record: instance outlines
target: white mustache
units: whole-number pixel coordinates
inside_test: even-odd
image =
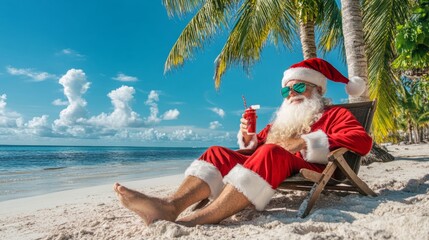
[[[291,103],[292,101],[299,100],[304,100],[305,98],[305,96],[299,95],[300,96],[295,96],[290,98],[288,101],[288,103]]]

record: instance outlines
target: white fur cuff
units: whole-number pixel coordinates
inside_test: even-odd
[[[257,139],[257,135],[255,134],[253,135],[251,140],[247,146],[245,146],[245,144],[243,140],[243,136],[241,131],[239,131],[237,135],[238,142],[237,140],[237,142],[239,146],[239,149],[255,149],[257,146],[258,141]]]
[[[328,163],[329,145],[328,136],[321,130],[317,130],[319,131],[312,132],[308,134],[305,134],[301,136],[305,141],[307,146],[307,150],[302,150],[301,153],[306,161],[313,163],[326,164]]]
[[[208,184],[210,188],[211,192],[210,199],[214,199],[219,195],[222,190],[224,186],[223,182],[222,181],[222,176],[219,170],[213,165],[203,160],[196,160],[192,162],[192,164],[186,169],[185,174],[185,176],[193,176],[198,178],[202,180]]]
[[[250,170],[245,168],[242,165],[238,164],[224,177],[224,182],[233,186],[240,192],[244,194],[257,210],[262,211],[271,199],[275,192],[271,185],[256,173]]]

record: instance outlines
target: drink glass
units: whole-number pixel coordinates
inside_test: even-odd
[[[256,132],[256,121],[257,119],[256,110],[259,109],[259,105],[253,105],[251,106],[245,110],[244,118],[248,121],[247,126],[247,134],[250,135],[254,135]]]

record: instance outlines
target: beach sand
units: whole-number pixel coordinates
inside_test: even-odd
[[[362,166],[359,175],[378,195],[378,197],[367,197],[356,194],[327,193],[322,195],[307,218],[301,219],[295,217],[299,205],[306,196],[306,192],[290,191],[285,194],[277,193],[264,211],[258,212],[249,208],[216,225],[208,225],[189,228],[166,221],[159,221],[149,226],[145,226],[139,217],[120,206],[112,189],[112,185],[107,185],[61,192],[39,196],[8,201],[0,202],[0,239],[169,239],[173,238],[196,239],[318,239],[429,239],[429,144],[420,145],[386,146],[396,159],[385,163],[376,162],[366,166]],[[183,178],[183,174],[161,178],[123,183],[125,185],[152,195],[163,196],[173,192]],[[182,214],[190,214],[189,209]]]

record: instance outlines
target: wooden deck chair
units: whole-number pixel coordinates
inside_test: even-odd
[[[298,211],[297,216],[303,218],[308,215],[323,190],[328,190],[352,192],[357,192],[363,195],[377,196],[357,175],[361,162],[361,157],[346,148],[340,148],[333,151],[329,154],[329,161],[324,171],[320,173],[307,169],[301,169],[300,173],[287,179],[279,186],[278,190],[305,190],[309,192],[306,198],[302,203]],[[370,129],[375,108],[375,100],[368,102],[353,103],[334,105],[345,107],[352,113],[365,129],[368,133]]]
[[[329,162],[324,171],[320,173],[307,169],[301,169],[300,173],[290,177],[280,184],[277,190],[305,190],[310,192],[299,208],[297,216],[302,218],[308,215],[323,190],[331,190],[351,192],[357,192],[364,195],[377,196],[357,175],[360,165],[361,156],[360,156],[345,148],[339,148],[329,154]],[[343,104],[334,105],[345,107],[352,113],[365,129],[369,133],[375,108],[375,101]],[[206,199],[195,205],[193,211],[203,207],[210,201]],[[236,151],[249,156],[254,151],[242,149]]]

